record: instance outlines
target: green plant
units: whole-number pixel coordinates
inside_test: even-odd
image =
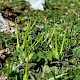
[[[11,34],[7,33],[7,34],[0,33],[0,49],[3,50],[3,49],[8,50],[4,52],[6,53],[1,53],[0,55],[0,61],[1,63],[0,64],[2,67],[0,71],[0,76],[6,76],[11,80],[20,80],[24,79],[39,80],[79,80],[80,78],[80,54],[79,56],[80,50],[80,42],[79,44],[80,38],[80,18],[79,14],[80,12],[79,8],[80,4],[79,0],[73,0],[75,1],[69,0],[46,0],[45,6],[45,10],[43,11],[39,11],[32,9],[29,8],[29,4],[28,3],[27,5],[25,0],[6,0],[6,5],[3,0],[0,0],[0,5],[3,5],[4,2],[5,6],[1,6],[0,8],[2,13],[5,11],[2,11],[2,10],[9,6],[9,8],[13,10],[12,12],[16,14],[16,12],[21,14],[16,18],[16,27],[15,25],[16,33]],[[31,62],[36,64],[36,66],[29,67]],[[2,59],[1,57],[5,55],[5,59]],[[17,44],[16,42],[17,40]]]
[[[62,55],[63,51],[62,53],[63,49],[64,51],[63,47],[65,44],[66,39],[66,35],[67,29],[63,32],[65,33],[61,33],[61,30],[60,30],[56,28],[51,28],[53,29],[49,30],[48,34],[47,32],[48,36],[48,37],[44,39],[49,39],[48,40],[48,44],[51,50],[52,51],[47,52],[46,55],[49,60],[52,60],[52,56],[57,59],[60,60],[62,58],[63,54]],[[44,40],[44,41],[45,41],[46,40]],[[49,58],[49,56],[50,56],[50,57]]]

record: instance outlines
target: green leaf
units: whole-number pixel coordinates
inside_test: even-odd
[[[39,61],[43,58],[47,63],[47,60],[45,56],[42,52],[38,52],[39,59],[37,60]]]
[[[31,53],[25,60],[26,62],[29,61],[31,60],[34,54],[35,53]],[[28,59],[29,57],[29,60]]]
[[[80,58],[80,45],[79,47],[75,47],[73,50],[73,54],[78,57]]]
[[[50,61],[52,61],[52,57],[53,53],[50,51],[51,52],[47,52],[46,55],[47,59]]]
[[[60,56],[59,57],[59,52],[58,54],[55,50],[51,51],[53,52],[54,59],[55,58],[59,60]]]
[[[31,78],[31,80],[35,80],[34,76],[31,74],[29,74]]]
[[[57,53],[55,53],[55,58],[59,60],[59,54]]]
[[[45,65],[43,68],[44,73],[50,73],[51,71],[48,65]]]

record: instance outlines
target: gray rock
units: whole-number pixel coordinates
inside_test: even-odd
[[[0,32],[7,32],[12,33],[16,30],[7,23],[14,23],[9,20],[4,18],[3,17],[1,13],[0,12]]]
[[[36,10],[40,10],[44,11],[44,8],[45,0],[25,0],[30,3],[30,8],[32,8]]]

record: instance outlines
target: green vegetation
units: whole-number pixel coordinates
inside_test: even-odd
[[[10,80],[80,80],[80,1],[78,0],[46,0],[45,10],[43,11],[35,10],[28,8],[29,4],[27,3],[23,0],[0,0],[0,5],[4,4],[4,5],[0,7],[1,12],[2,10],[3,12],[4,8],[9,7],[11,10],[12,8],[13,13],[17,15],[14,19],[8,14],[10,16],[6,17],[15,22],[15,33],[10,34],[8,33],[0,33],[0,75],[1,77],[5,77],[5,76]],[[5,59],[4,57],[5,55]]]

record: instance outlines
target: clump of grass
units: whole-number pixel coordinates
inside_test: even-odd
[[[19,24],[15,26],[16,32],[14,34],[7,38],[6,36],[1,35],[2,38],[0,40],[1,40],[0,44],[1,44],[0,48],[2,49],[6,48],[4,46],[3,48],[3,43],[4,41],[7,49],[8,48],[12,49],[10,47],[11,44],[13,48],[13,52],[11,53],[11,57],[7,59],[5,64],[7,64],[7,71],[3,69],[2,70],[10,79],[13,75],[14,80],[15,79],[17,75],[17,80],[23,79],[23,80],[27,79],[26,80],[30,79],[35,80],[44,79],[42,80],[55,79],[53,80],[58,79],[65,80],[70,79],[72,80],[77,78],[78,79],[80,73],[79,72],[80,68],[79,67],[80,62],[79,61],[79,45],[80,47],[79,41],[80,33],[79,24],[80,26],[79,19],[79,0],[75,1],[49,0],[51,1],[47,0],[46,1],[45,11],[38,11],[31,9],[28,7],[26,7],[24,11],[21,10],[21,15],[17,17],[16,24],[18,23]],[[11,3],[16,6],[12,7],[14,6],[11,7],[16,11],[18,8],[16,2],[18,2],[14,0],[11,2],[7,3],[7,5],[11,6],[10,3]],[[28,67],[30,62],[33,63],[35,62],[37,64],[36,68],[34,67],[33,66],[30,70]],[[19,11],[23,6],[24,5],[20,5],[19,7]],[[12,41],[13,38],[15,38],[17,42],[13,41],[15,40]],[[37,28],[41,30],[40,33],[39,31],[35,29]],[[25,1],[21,2],[18,4],[22,4]],[[19,29],[19,25],[23,26]],[[6,70],[6,65],[4,66]],[[37,31],[37,35],[36,33],[35,31]],[[6,38],[6,42],[5,40]],[[5,36],[5,39],[4,37]]]

